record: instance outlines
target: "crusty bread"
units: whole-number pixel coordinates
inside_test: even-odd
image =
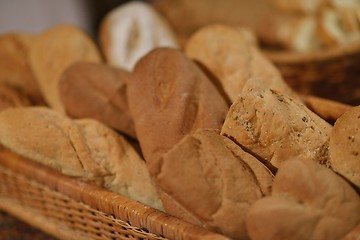
[[[37,82],[31,70],[28,57],[30,48],[34,41],[35,37],[29,34],[21,33],[8,33],[0,36],[0,83],[5,84],[15,89],[21,93],[29,96],[30,99],[33,104],[43,104],[44,100],[41,92]]]
[[[329,150],[331,167],[337,172],[342,175],[355,185],[360,191],[360,106],[352,108],[344,113],[340,118],[338,118],[331,133],[330,140]]]
[[[9,108],[0,112],[0,140],[1,144],[18,154],[32,159],[70,176],[87,177],[97,176],[104,171],[94,162],[90,159],[87,147],[84,144],[83,136],[76,125],[68,118],[48,108],[42,107],[27,107],[25,108]]]
[[[356,192],[351,188],[349,184],[331,170],[312,161],[306,160],[301,161],[295,158],[285,162],[283,162],[274,178],[272,189],[272,195],[261,199],[253,204],[247,213],[245,222],[247,230],[251,239],[256,240],[283,240],[287,239],[300,240],[304,239],[331,240],[341,239],[344,235],[360,223],[360,199]]]
[[[58,83],[60,76],[65,69],[73,63],[79,61],[101,62],[101,56],[94,42],[87,34],[77,27],[68,25],[58,25],[47,30],[39,35],[32,44],[30,51],[30,64],[34,73],[47,103],[54,109],[64,114],[64,109],[59,98],[58,87]]]
[[[296,95],[283,80],[280,73],[270,61],[263,56],[257,48],[251,43],[247,39],[242,33],[234,28],[220,24],[213,24],[202,28],[195,33],[189,40],[186,46],[186,55],[198,62],[211,72],[219,81],[225,92],[228,96],[231,103],[234,102],[237,96],[241,91],[244,85],[248,79],[253,78],[260,79],[268,84],[272,88],[290,95]]]
[[[296,158],[310,159],[324,164],[328,164],[328,146],[331,129],[331,125],[310,110],[300,102],[267,87],[261,82],[251,78],[245,85],[242,92],[230,108],[224,124],[221,130],[222,134],[232,139],[241,146],[260,158],[268,166],[278,168],[281,162]]]
[[[101,25],[99,34],[103,51],[108,63],[111,65],[122,68],[131,72],[138,60],[154,48],[159,47],[171,47],[178,48],[178,45],[172,30],[164,18],[148,3],[136,1],[123,4],[114,9],[105,16]]]
[[[105,125],[93,119],[80,119],[74,121],[80,129],[80,130],[83,135],[90,152],[91,159],[99,165],[103,167],[107,173],[104,177],[104,187],[122,195],[146,204],[157,209],[163,210],[162,203],[150,177],[147,167],[144,161],[126,139],[110,129]]]
[[[51,109],[43,107],[28,107],[26,108],[10,108],[0,112],[0,143],[7,148],[20,155],[41,163],[67,175],[83,178],[103,185],[104,187],[130,198],[144,203],[155,208],[162,209],[162,204],[155,188],[151,181],[150,176],[144,161],[139,156],[125,138],[115,132],[105,125],[93,119],[85,119],[73,120]]]
[[[151,169],[151,173],[159,187],[168,197],[162,198],[166,212],[179,217],[187,217],[186,220],[223,234],[234,239],[246,239],[244,220],[246,213],[250,205],[265,195],[269,194],[272,181],[272,174],[262,163],[225,137],[219,135],[218,131],[206,129],[198,129],[195,133],[187,135],[173,148],[163,155],[156,168]],[[173,209],[174,205],[179,207]]]
[[[117,130],[121,131],[131,137],[135,137],[135,132],[131,115],[128,106],[126,92],[126,82],[129,77],[129,73],[124,70],[112,67],[100,63],[78,62],[73,64],[64,71],[61,76],[58,85],[60,97],[62,103],[65,109],[66,114],[73,118],[94,118]]]
[[[72,176],[91,178],[103,174],[103,169],[92,160],[89,155],[89,149],[84,143],[84,138],[76,124],[73,123],[71,119],[46,107],[25,107],[21,108],[9,108],[0,112],[0,143],[14,152],[39,162],[65,174]]]
[[[134,69],[133,76],[128,82],[128,98],[130,110],[133,117],[136,133],[139,142],[146,161],[149,166],[155,161],[160,158],[162,154],[169,150],[187,134],[192,132],[199,128],[215,128],[220,129],[227,113],[228,107],[225,101],[204,73],[189,59],[179,50],[168,48],[159,48],[152,51],[140,60]]]
[[[32,104],[31,103],[28,97],[24,95],[20,92],[15,89],[4,84],[0,84],[0,111],[7,108],[12,107],[18,107],[29,106]]]

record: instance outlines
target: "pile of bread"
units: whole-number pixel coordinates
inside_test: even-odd
[[[133,2],[119,6],[104,18],[99,34],[100,46],[88,35],[76,27],[66,25],[56,26],[36,36],[19,33],[0,35],[0,144],[12,151],[73,177],[93,182],[118,193],[233,239],[340,239],[345,236],[358,236],[360,227],[360,106],[353,106],[301,96],[287,86],[278,70],[263,55],[246,32],[225,25],[213,24],[199,29],[187,42],[184,48],[179,47],[172,29],[151,5],[141,2]],[[337,122],[333,125],[325,121],[328,117]]]
[[[266,46],[270,47],[290,50],[295,51],[311,51],[321,49],[326,49],[339,46],[344,46],[360,42],[360,0],[295,0],[291,1],[285,0],[270,0],[274,9],[274,11],[271,16],[265,19],[258,29],[259,37]]]

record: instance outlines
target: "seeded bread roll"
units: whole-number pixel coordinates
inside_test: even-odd
[[[166,198],[162,198],[166,212],[204,227],[223,234],[234,239],[247,239],[247,234],[245,229],[244,220],[247,211],[252,203],[264,196],[269,194],[272,182],[272,174],[262,163],[225,137],[219,135],[218,131],[203,129],[199,129],[194,133],[186,136],[173,148],[163,155],[156,168],[151,169],[151,173]]]
[[[295,158],[285,162],[283,162],[274,178],[272,189],[272,195],[261,199],[253,204],[247,213],[245,222],[247,230],[251,239],[256,240],[281,240],[289,239],[300,240],[305,239],[328,240],[333,240],[340,239],[360,223],[360,198],[347,182],[329,169],[314,162],[309,160],[299,160]]]
[[[179,50],[168,48],[159,48],[152,51],[140,60],[137,64],[134,70],[132,79],[128,80],[128,97],[130,109],[132,114],[138,139],[147,164],[151,167],[152,163],[156,161],[166,152],[170,149],[187,134],[193,132],[199,128],[211,128],[220,129],[227,113],[228,107],[225,101],[204,73],[189,59]]]
[[[31,103],[27,96],[24,95],[20,92],[11,87],[8,86],[0,83],[0,111],[7,108],[12,107],[20,107],[29,106],[32,104]]]
[[[309,159],[324,164],[328,164],[328,147],[331,130],[331,125],[311,111],[300,102],[294,99],[268,88],[260,81],[254,79],[247,81],[243,91],[231,107],[221,130],[222,134],[232,139],[253,154],[257,156],[269,167],[273,169],[279,167],[280,163],[295,158]]]
[[[0,83],[5,84],[15,89],[24,95],[28,95],[30,99],[33,104],[43,104],[44,100],[41,92],[37,82],[31,69],[29,63],[29,50],[34,41],[35,37],[29,34],[19,33],[8,33],[0,36]]]
[[[232,104],[248,79],[253,78],[259,78],[272,88],[290,95],[295,96],[295,94],[283,80],[280,73],[269,60],[267,60],[253,44],[249,42],[245,36],[239,31],[234,28],[225,25],[217,24],[213,24],[202,28],[191,37],[186,46],[186,55],[198,62],[212,73],[216,77]]]
[[[347,111],[337,120],[331,133],[330,140],[329,150],[330,154],[330,159],[331,167],[337,172],[342,175],[354,184],[360,191],[360,105]]]
[[[128,106],[126,92],[126,82],[129,77],[129,73],[124,70],[99,63],[81,62],[77,62],[66,69],[61,76],[58,87],[61,101],[64,106],[66,114],[74,118],[94,118],[105,124],[130,136],[135,138],[135,132],[131,115]]]
[[[105,56],[109,64],[130,71],[132,71],[138,60],[153,49],[159,47],[171,47],[178,48],[178,45],[172,30],[164,18],[148,3],[138,1],[134,1],[121,5],[110,12],[106,15],[101,25],[100,34],[101,45]]]
[[[7,148],[18,154],[43,164],[67,175],[83,178],[102,185],[106,188],[121,194],[132,199],[139,201],[155,208],[162,209],[162,204],[155,188],[151,181],[150,176],[145,163],[139,156],[126,139],[109,128],[105,125],[93,119],[86,119],[72,120],[61,114],[51,109],[42,107],[28,107],[26,108],[10,108],[0,112],[0,143]]]
[[[64,113],[64,108],[61,102],[58,90],[58,82],[63,71],[73,63],[79,61],[101,62],[101,57],[98,49],[92,39],[87,34],[77,27],[68,25],[60,25],[49,29],[38,36],[33,43],[30,50],[30,62],[31,68],[35,75],[41,90],[47,103],[54,109],[60,113]]]

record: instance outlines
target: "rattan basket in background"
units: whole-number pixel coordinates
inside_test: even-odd
[[[162,212],[99,187],[94,184],[88,183],[66,176],[32,161],[19,156],[7,150],[1,149],[0,154],[0,209],[5,211],[34,226],[56,237],[67,240],[98,239],[174,239],[178,240],[201,239],[229,239],[221,235],[217,234],[170,216]]]
[[[274,51],[263,50],[266,55],[280,70],[288,84],[300,93],[313,95],[353,105],[360,105],[360,43],[356,43],[345,47],[339,47],[326,50],[321,50],[305,53],[301,53],[282,51]]]

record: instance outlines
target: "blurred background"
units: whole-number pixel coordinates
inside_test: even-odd
[[[55,25],[65,23],[74,25],[80,27],[89,33],[94,36],[96,33],[100,22],[104,15],[113,8],[127,1],[123,0],[63,0],[59,1],[39,0],[0,0],[0,33],[11,32],[18,32],[39,33]]]

